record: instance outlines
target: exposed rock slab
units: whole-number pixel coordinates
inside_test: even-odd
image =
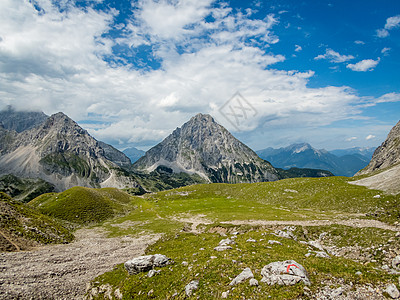
[[[293,260],[289,260],[285,261],[281,261],[273,262],[263,267],[261,274],[263,277],[261,281],[270,285],[278,284],[279,285],[294,285],[300,282],[302,282],[307,285],[311,284],[307,271],[304,267]]]
[[[171,259],[161,254],[157,254],[153,255],[149,255],[137,257],[125,262],[124,266],[127,271],[128,271],[129,275],[132,275],[137,274],[141,272],[146,272],[154,268],[155,267],[164,267],[172,263]]]

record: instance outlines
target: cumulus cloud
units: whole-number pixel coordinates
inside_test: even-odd
[[[342,55],[337,52],[333,50],[328,48],[325,53],[326,54],[320,55],[319,55],[313,59],[318,60],[324,59],[328,60],[333,63],[341,63],[354,59],[354,56],[350,55]]]
[[[345,140],[349,142],[350,142],[358,139],[356,138],[358,137],[350,137]]]
[[[400,15],[396,15],[398,16],[389,17],[386,21],[384,28],[380,29],[379,28],[376,32],[378,37],[383,38],[384,38],[390,35],[389,31],[400,27]]]
[[[378,64],[380,60],[380,58],[376,59],[378,60],[369,59],[363,60],[355,64],[348,64],[347,67],[348,68],[354,71],[361,72],[372,71]]]
[[[369,134],[366,138],[366,140],[370,140],[375,138],[376,136],[370,134],[370,136]]]
[[[364,45],[365,43],[365,42],[360,40],[356,40],[355,42],[354,40],[354,43],[360,45]]]
[[[302,51],[302,47],[299,45],[295,45],[295,52],[299,52]]]
[[[83,124],[97,138],[122,147],[129,144],[146,146],[153,145],[198,112],[210,113],[228,129],[233,129],[220,113],[219,109],[238,90],[257,111],[256,117],[250,118],[239,128],[244,132],[260,129],[319,127],[357,116],[362,112],[356,105],[361,101],[355,91],[348,87],[333,87],[309,88],[308,83],[314,72],[281,71],[274,69],[274,65],[285,60],[283,55],[272,53],[269,46],[280,41],[273,31],[279,20],[269,13],[260,19],[248,17],[248,13],[235,11],[223,4],[217,5],[211,1],[165,1],[141,0],[133,9],[133,18],[123,25],[114,25],[118,12],[112,9],[100,11],[90,7],[80,8],[67,1],[62,10],[50,0],[42,0],[34,5],[24,0],[2,0],[0,4],[0,100],[1,107],[10,104],[20,109],[36,108],[48,114],[62,111]],[[144,69],[131,62],[129,57],[119,56],[113,49],[118,46],[137,54],[139,47],[149,47],[149,53],[158,60],[160,67]],[[346,61],[352,58],[327,50],[326,58],[336,62]],[[116,39],[108,32],[113,28],[120,31]],[[394,96],[389,95],[381,101],[390,101]]]
[[[389,53],[391,50],[392,49],[388,47],[384,47],[381,51],[382,54],[386,56],[387,55],[389,55]]]

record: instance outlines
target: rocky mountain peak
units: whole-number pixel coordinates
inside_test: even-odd
[[[385,141],[376,149],[370,162],[367,167],[362,170],[355,175],[369,174],[370,173],[377,170],[381,170],[389,168],[400,163],[400,120],[391,130],[388,135]]]
[[[175,172],[183,172],[193,174],[197,174],[207,179],[212,182],[227,182],[229,183],[242,182],[268,181],[277,179],[277,172],[269,163],[262,160],[249,148],[238,140],[222,126],[216,122],[210,115],[204,114],[197,114],[166,138],[159,144],[149,150],[146,155],[137,161],[134,166],[140,170],[152,171],[161,165],[171,169]]]

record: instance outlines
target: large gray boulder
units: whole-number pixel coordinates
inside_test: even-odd
[[[232,286],[241,283],[246,280],[249,279],[254,278],[254,276],[250,268],[245,268],[239,275],[232,280],[230,284]]]
[[[390,284],[386,287],[385,291],[392,299],[396,299],[400,298],[400,293],[395,284]]]
[[[141,272],[146,272],[154,268],[155,267],[164,267],[172,263],[172,260],[164,255],[160,254],[156,254],[154,255],[150,255],[137,257],[132,259],[128,261],[124,264],[126,270],[128,271],[129,275],[132,275],[137,274]]]
[[[263,277],[261,281],[267,283],[268,285],[272,285],[276,284],[281,285],[294,285],[300,282],[302,282],[307,285],[311,284],[308,274],[305,268],[301,265],[293,260],[288,260],[286,261],[279,261],[271,263],[263,267],[261,274]]]

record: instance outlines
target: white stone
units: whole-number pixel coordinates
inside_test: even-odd
[[[261,274],[263,277],[261,281],[267,283],[268,285],[272,285],[276,284],[281,285],[293,285],[301,281],[306,285],[310,285],[311,283],[309,279],[308,274],[304,267],[293,260],[288,260],[286,261],[279,261],[271,263],[263,267]]]
[[[232,286],[240,283],[248,279],[253,278],[254,278],[254,276],[250,268],[245,268],[240,274],[231,281],[230,285]]]
[[[199,283],[199,281],[198,280],[194,280],[192,281],[188,284],[185,287],[185,292],[188,297],[191,296],[194,290],[198,289]]]
[[[390,284],[386,287],[385,291],[392,299],[396,299],[400,298],[400,293],[395,284]]]

